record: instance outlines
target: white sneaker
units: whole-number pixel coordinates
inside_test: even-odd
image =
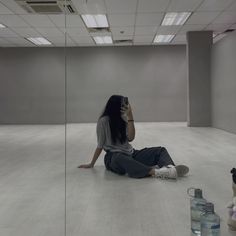
[[[188,167],[184,165],[180,165],[172,166],[174,165],[169,165],[170,167],[174,167],[175,168],[177,172],[177,176],[180,177],[182,177],[186,175],[189,171],[189,167]]]
[[[173,166],[166,166],[168,167],[163,167],[159,169],[155,169],[155,177],[159,178],[163,178],[164,180],[164,178],[173,179],[177,179],[177,171],[175,167]]]

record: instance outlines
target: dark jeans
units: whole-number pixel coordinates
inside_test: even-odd
[[[109,170],[120,175],[128,174],[128,176],[135,178],[142,178],[148,176],[150,171],[153,166],[158,165],[160,168],[164,166],[170,165],[175,165],[169,154],[166,149],[167,148],[161,147],[152,147],[150,148],[146,148],[139,150],[134,150],[133,154],[129,155],[119,152],[107,152],[104,159],[104,162],[107,170]]]

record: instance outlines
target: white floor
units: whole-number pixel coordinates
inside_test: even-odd
[[[136,140],[132,143],[136,149],[154,146],[166,146],[176,163],[183,163],[188,165],[191,169],[189,176],[176,181],[161,180],[152,178],[138,179],[132,179],[125,176],[118,176],[105,170],[102,156],[98,161],[94,169],[87,170],[76,168],[79,164],[89,162],[96,146],[95,124],[72,124],[67,126],[66,169],[65,165],[65,126],[39,126],[35,125],[17,126],[0,126],[0,236],[65,236],[65,168],[66,170],[66,197],[67,201],[66,210],[67,227],[66,232],[68,236],[191,236],[190,229],[189,198],[186,193],[188,187],[199,187],[203,189],[205,197],[214,203],[216,211],[221,217],[221,236],[236,235],[236,234],[228,231],[226,223],[227,217],[226,205],[232,197],[230,169],[236,165],[236,135],[212,128],[189,128],[183,123],[137,123],[136,128]]]

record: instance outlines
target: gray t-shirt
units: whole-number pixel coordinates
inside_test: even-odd
[[[99,119],[97,123],[97,146],[98,148],[102,148],[106,151],[115,152],[121,152],[130,155],[133,153],[133,147],[129,144],[128,140],[122,144],[118,141],[114,144],[112,142],[111,133],[109,123],[109,118],[108,116],[104,116]]]

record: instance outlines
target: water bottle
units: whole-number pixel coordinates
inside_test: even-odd
[[[191,196],[190,203],[191,224],[191,232],[197,235],[201,235],[201,230],[200,217],[204,212],[205,205],[207,201],[203,198],[202,191],[201,189],[189,188],[187,192],[189,196]],[[190,193],[193,189],[194,191],[194,195],[191,195],[191,193]]]
[[[205,208],[205,213],[201,215],[201,236],[220,236],[220,218],[214,211],[214,206],[212,203],[208,202],[207,201]]]

